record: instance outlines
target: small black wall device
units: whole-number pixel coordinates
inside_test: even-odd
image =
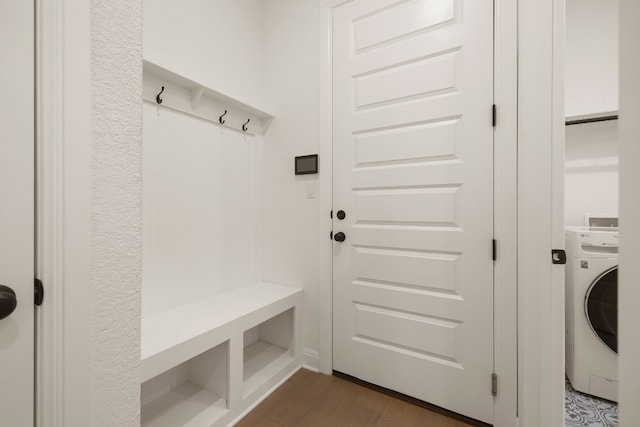
[[[318,154],[312,155],[299,156],[295,157],[295,175],[318,174]]]

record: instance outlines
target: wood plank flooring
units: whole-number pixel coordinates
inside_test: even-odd
[[[240,427],[394,427],[472,427],[470,425],[368,388],[337,377],[324,375],[301,369],[235,426]]]

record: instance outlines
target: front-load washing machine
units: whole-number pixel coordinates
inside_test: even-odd
[[[567,256],[566,275],[566,312],[566,373],[574,389],[617,402],[617,300],[618,246],[618,229],[608,228],[566,227],[565,238]]]

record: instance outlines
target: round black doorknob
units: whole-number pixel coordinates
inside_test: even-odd
[[[0,319],[4,319],[13,313],[17,305],[17,301],[15,292],[10,288],[4,285],[0,285]]]
[[[340,221],[341,220],[345,219],[346,215],[346,214],[343,210],[339,210],[337,213],[337,217]]]
[[[343,232],[339,232],[334,235],[334,240],[338,242],[342,242],[345,241],[346,237],[346,236]]]

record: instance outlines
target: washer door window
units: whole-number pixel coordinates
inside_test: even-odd
[[[616,266],[606,271],[595,280],[590,287],[587,293],[585,303],[585,308],[587,319],[593,331],[605,345],[606,345],[613,351],[617,353],[617,308],[618,304],[617,291],[617,279],[618,267]]]

